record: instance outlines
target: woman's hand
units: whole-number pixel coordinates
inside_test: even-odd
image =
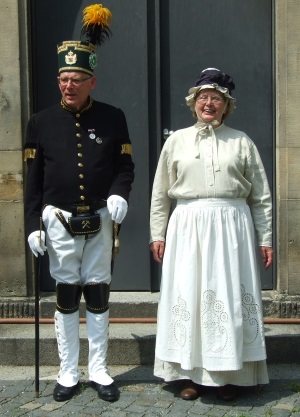
[[[266,269],[268,269],[271,265],[273,261],[273,249],[272,247],[262,246],[260,248],[261,254],[265,268]]]
[[[165,246],[165,242],[163,241],[155,241],[150,244],[150,250],[153,254],[153,259],[159,263],[161,263],[164,255]]]

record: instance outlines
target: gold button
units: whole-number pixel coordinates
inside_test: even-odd
[[[76,127],[80,127],[80,123],[76,123]]]
[[[82,144],[80,143],[78,143],[77,146],[78,148],[82,148]]]
[[[82,153],[78,153],[78,157],[82,158],[80,157],[82,157]]]
[[[80,113],[77,113],[76,116],[76,118],[80,118]]]
[[[79,178],[82,179],[84,178],[84,175],[83,174],[79,174]]]
[[[77,132],[76,137],[80,138],[82,136],[80,135],[82,134],[78,133]]]
[[[82,190],[84,189],[84,186],[82,185],[81,184],[79,188]]]
[[[78,163],[79,168],[80,167],[83,167],[83,164],[82,163]]]
[[[85,200],[85,196],[80,196],[80,200],[83,201]]]

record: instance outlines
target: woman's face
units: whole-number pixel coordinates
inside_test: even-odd
[[[222,122],[222,117],[227,107],[227,102],[225,99],[223,94],[216,90],[212,89],[205,89],[201,90],[196,99],[195,106],[195,111],[198,117],[199,117],[205,122],[209,123],[216,119],[220,126]]]

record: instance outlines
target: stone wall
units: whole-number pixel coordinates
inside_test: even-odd
[[[26,4],[15,0],[1,0],[0,29],[0,48],[1,52],[0,81],[0,296],[27,296],[27,286],[24,239],[23,192],[22,132],[21,84],[20,63],[21,49],[19,40],[20,34],[19,30],[20,4]],[[22,33],[23,40],[26,34]]]
[[[276,175],[277,180],[276,199],[277,225],[277,287],[278,293],[297,297],[300,293],[300,179],[300,116],[299,112],[300,106],[300,79],[299,75],[300,61],[300,0],[281,0],[275,2],[275,18],[276,88]]]

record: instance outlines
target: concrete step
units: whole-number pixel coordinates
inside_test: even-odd
[[[142,318],[149,317],[156,317],[157,311],[157,306],[159,297],[159,293],[141,292],[111,292],[109,301],[110,309],[110,317],[114,318],[121,317],[138,317]],[[0,319],[9,318],[27,318],[34,317],[35,307],[35,302],[34,297],[11,297],[9,298],[0,298]],[[55,293],[42,293],[40,299],[40,316],[44,318],[53,318],[56,304],[56,297]],[[85,318],[85,304],[83,296],[80,303],[80,316]]]
[[[149,323],[145,324],[133,323],[122,324],[116,323],[111,323],[110,327],[108,355],[107,361],[109,365],[152,365],[154,358],[155,339],[156,331],[156,324]],[[35,364],[35,333],[33,324],[2,324],[0,331],[0,365],[7,366],[30,366]],[[268,363],[278,364],[291,363],[300,363],[300,357],[298,353],[300,342],[300,325],[284,324],[267,324],[265,328]],[[54,366],[59,364],[58,358],[56,341],[54,331],[54,325],[48,324],[42,324],[40,327],[40,364],[43,366]],[[79,363],[84,366],[87,364],[88,351],[88,347],[85,330],[85,323],[80,325],[81,349]]]
[[[114,323],[110,324],[108,353],[107,362],[111,365],[147,365],[153,363],[156,328],[156,324],[120,324]],[[0,365],[30,366],[34,364],[35,352],[35,328],[34,324],[2,324],[0,332]],[[54,324],[40,324],[40,365],[54,365],[59,363],[57,351],[57,345],[54,330]],[[79,363],[83,365],[87,364],[88,352],[88,344],[86,336],[85,324],[80,324],[80,354]]]
[[[141,292],[111,292],[109,302],[110,310],[110,318],[126,318],[130,317],[149,318],[155,318],[157,314],[157,306],[159,297],[159,293]],[[42,318],[53,318],[56,304],[56,298],[55,294],[48,294],[41,295],[40,304],[40,313]],[[82,297],[80,305],[80,316],[85,318],[85,303]]]
[[[123,317],[156,317],[157,307],[159,297],[159,293],[141,292],[114,292],[112,291],[110,295],[110,317],[114,318]],[[271,294],[264,292],[263,299],[263,313],[264,317],[284,318],[300,318],[300,304],[299,297],[293,301],[284,299],[276,300]],[[6,318],[27,318],[34,317],[35,307],[35,302],[34,297],[16,297],[0,298],[0,320]],[[55,293],[42,293],[40,299],[40,313],[42,318],[53,318],[55,309],[56,299]],[[85,303],[82,297],[80,305],[80,316],[85,317]]]
[[[115,322],[110,324],[110,329],[108,355],[108,364],[113,366],[152,365],[154,358],[156,324],[150,323],[119,323]],[[1,324],[0,326],[0,366],[32,366],[35,362],[35,324]],[[265,324],[265,330],[268,359],[269,363],[300,363],[300,357],[298,353],[300,342],[300,324]],[[135,318],[156,318],[159,293],[139,292],[111,292],[110,299],[110,318],[114,319]],[[40,324],[40,365],[45,366],[58,366],[59,362],[53,324]],[[31,309],[22,310],[22,303],[17,300],[12,300],[8,303],[2,303],[2,317],[16,318],[34,317],[34,300],[30,299]],[[40,305],[40,317],[53,319],[56,299],[55,294],[41,294]],[[88,346],[84,322],[80,327],[81,348],[79,361],[82,366],[87,366]],[[80,316],[85,318],[85,304],[83,299],[80,306]],[[25,312],[31,311],[31,314],[19,314]]]

